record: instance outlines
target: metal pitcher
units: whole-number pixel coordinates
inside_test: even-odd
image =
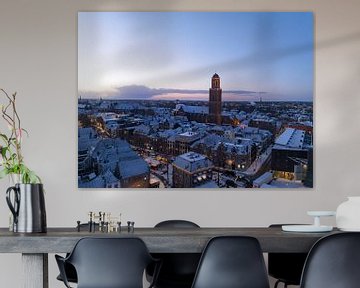
[[[15,184],[15,186],[9,187],[6,192],[6,200],[9,207],[13,215],[13,232],[30,233],[38,233],[47,232],[45,203],[44,193],[42,184]],[[13,191],[13,198],[12,196]]]

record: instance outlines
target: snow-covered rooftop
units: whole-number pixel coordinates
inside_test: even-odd
[[[122,161],[119,162],[119,167],[121,178],[128,178],[144,174],[149,173],[149,169],[148,164],[141,158],[139,157],[134,159]]]
[[[194,114],[208,114],[209,112],[209,108],[206,106],[193,106],[181,104],[179,104],[176,106],[176,110],[181,110],[187,113]]]
[[[251,143],[248,143],[248,145],[244,144],[239,144],[227,143],[223,143],[223,144],[225,148],[228,152],[234,152],[239,155],[245,155],[249,153],[249,147]]]
[[[286,128],[286,130],[275,140],[275,144],[276,148],[297,148],[302,149],[304,144],[305,131],[292,128]]]
[[[178,135],[181,135],[179,136],[186,137],[191,137],[195,135],[197,135],[197,133],[193,132],[185,132]]]
[[[273,174],[270,172],[266,172],[260,176],[253,181],[254,188],[255,187],[261,187],[261,185],[270,183],[271,182],[273,178]]]
[[[80,189],[81,188],[103,188],[105,187],[105,183],[104,179],[100,176],[97,176],[97,177],[89,181],[85,182],[79,181],[78,185]]]
[[[195,132],[186,132],[184,133],[179,134],[176,136],[176,140],[183,142],[185,142],[190,143],[199,139],[200,139],[200,134]]]
[[[102,172],[105,173],[109,168],[111,172],[114,172],[117,165],[119,166],[120,174],[121,177],[126,178],[133,176],[140,175],[149,171],[148,165],[136,152],[132,150],[130,146],[126,141],[119,139],[102,139],[97,145],[95,149],[92,154],[94,155],[93,157],[97,159],[97,161],[105,170]]]
[[[180,155],[174,160],[173,165],[178,167],[179,168],[192,172],[209,168],[212,168],[213,166],[212,162],[205,156],[194,152],[189,152],[184,154]]]
[[[213,148],[217,146],[220,142],[222,142],[226,141],[226,138],[223,137],[218,135],[212,134],[210,134],[199,140],[195,142],[191,145],[191,147],[195,147],[200,144],[206,145],[208,147],[213,147]]]
[[[196,153],[192,152],[188,152],[188,153],[181,155],[181,159],[182,158],[190,162],[196,162],[194,161],[204,160],[206,157],[203,155]]]

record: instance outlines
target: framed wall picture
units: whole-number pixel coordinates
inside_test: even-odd
[[[78,12],[78,188],[309,188],[313,187],[313,150],[314,22],[312,12]]]

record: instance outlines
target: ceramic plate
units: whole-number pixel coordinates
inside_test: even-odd
[[[332,231],[333,227],[332,226],[328,226],[320,225],[322,226],[308,225],[283,225],[282,228],[283,231],[290,232],[327,232]]]

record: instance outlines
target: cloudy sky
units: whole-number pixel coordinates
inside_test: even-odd
[[[207,99],[211,76],[216,72],[220,75],[225,100],[255,100],[259,98],[258,91],[267,92],[262,94],[263,100],[296,100],[313,101],[313,14],[309,12],[226,12],[222,13],[216,12],[78,12],[78,91],[84,97],[104,97],[126,99]]]

